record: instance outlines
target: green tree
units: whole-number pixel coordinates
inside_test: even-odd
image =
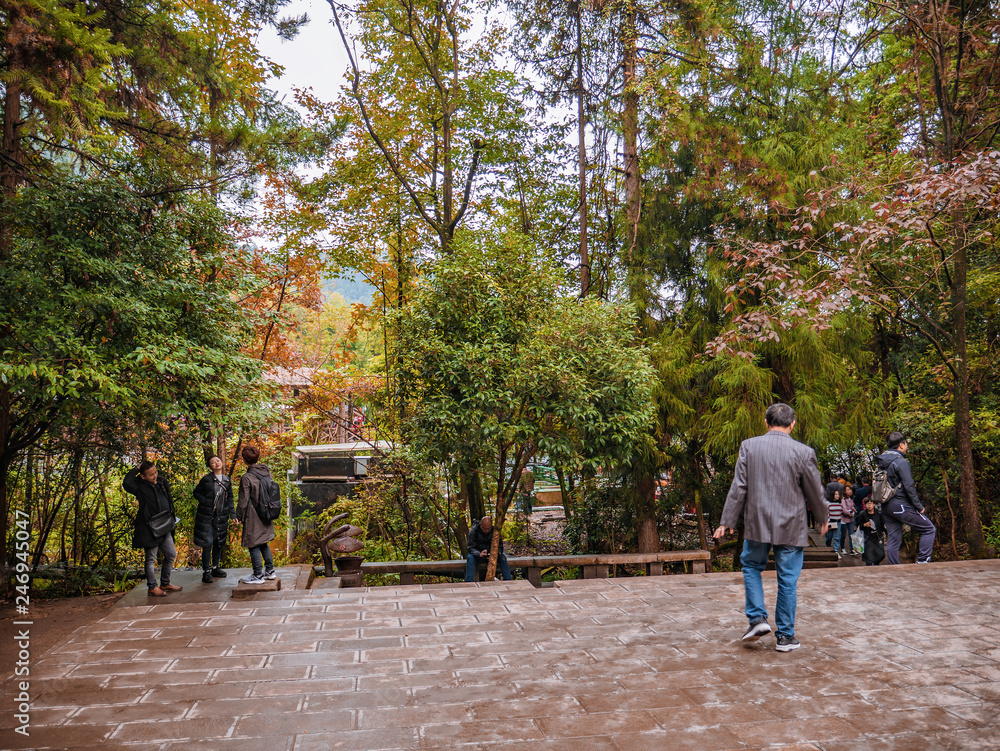
[[[637,436],[642,436],[651,417],[649,393],[651,374],[646,351],[631,344],[633,338],[628,311],[592,298],[577,299],[564,294],[564,274],[518,236],[487,237],[471,235],[456,239],[452,253],[436,262],[401,317],[400,376],[412,401],[404,432],[405,440],[432,460],[450,464],[467,474],[482,471],[491,481],[494,499],[490,506],[501,529],[523,469],[536,454],[577,470],[606,469],[629,462]],[[489,576],[495,571],[497,548],[490,552]]]
[[[125,425],[137,425],[147,435],[152,425],[180,418],[187,420],[215,419],[244,402],[260,372],[259,365],[240,355],[242,316],[235,295],[242,288],[232,276],[212,278],[212,270],[229,261],[224,252],[232,243],[225,230],[226,219],[212,204],[176,196],[166,203],[141,196],[141,187],[105,180],[71,177],[18,191],[12,214],[16,218],[11,263],[0,280],[0,379],[5,387],[5,422],[0,447],[0,499],[6,499],[9,472],[18,455],[50,431],[87,423],[86,416],[99,416],[99,424],[115,425],[120,437]],[[5,500],[0,515],[0,543],[6,547],[8,511]]]

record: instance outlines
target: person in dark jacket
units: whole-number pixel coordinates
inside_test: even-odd
[[[476,580],[476,563],[488,561],[489,553],[492,543],[494,533],[500,536],[498,547],[499,551],[497,565],[503,580],[511,580],[512,578],[507,559],[503,552],[503,542],[502,535],[494,529],[492,517],[486,516],[474,523],[468,534],[468,545],[466,575],[465,581],[471,582]]]
[[[885,548],[884,544],[885,528],[881,513],[876,510],[874,499],[869,495],[865,499],[865,508],[857,517],[856,522],[858,527],[864,534],[864,550],[862,557],[866,566],[878,566],[885,557]]]
[[[193,496],[198,502],[194,525],[193,544],[202,548],[203,583],[212,583],[215,578],[224,578],[228,574],[220,566],[223,547],[228,537],[228,527],[230,519],[236,519],[231,479],[223,472],[223,464],[219,456],[212,456],[208,462],[210,472],[203,477],[193,491]]]
[[[902,528],[905,523],[919,535],[917,563],[929,563],[937,528],[926,516],[915,487],[911,467],[905,456],[908,449],[908,444],[903,434],[897,431],[890,434],[887,440],[887,450],[877,458],[878,466],[886,471],[886,478],[889,484],[896,488],[894,496],[882,505],[882,516],[887,534],[886,551],[887,564],[894,565],[899,564],[899,550],[902,540]]]
[[[258,463],[260,454],[256,447],[248,446],[242,449],[241,456],[249,468],[240,480],[237,508],[237,517],[243,526],[241,545],[249,550],[253,567],[253,574],[241,580],[248,584],[260,584],[267,580],[272,580],[277,578],[268,544],[275,536],[273,521],[269,522],[262,521],[256,511],[256,505],[260,495],[262,482],[273,482],[269,467]]]
[[[854,490],[854,499],[857,512],[859,515],[865,507],[865,500],[871,493],[871,479],[867,475],[861,478],[859,486]]]
[[[123,489],[137,498],[138,504],[134,527],[133,548],[145,550],[145,570],[149,596],[161,597],[172,591],[181,591],[182,587],[170,583],[172,565],[176,556],[172,530],[159,537],[154,533],[149,524],[151,518],[168,509],[171,515],[175,514],[169,483],[165,477],[159,475],[157,468],[152,462],[144,461],[126,474],[122,484]],[[164,558],[158,587],[155,572],[157,553],[162,553]]]

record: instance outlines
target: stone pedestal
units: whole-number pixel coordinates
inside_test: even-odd
[[[259,592],[276,592],[281,590],[281,578],[271,580],[266,580],[261,584],[247,584],[241,581],[232,591],[232,599],[240,600],[249,599]]]

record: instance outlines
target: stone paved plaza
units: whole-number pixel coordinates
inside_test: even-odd
[[[130,601],[47,654],[32,658],[32,736],[14,735],[9,712],[3,716],[2,748],[251,749],[483,749],[511,751],[618,751],[650,749],[820,749],[824,751],[1000,749],[1000,561],[889,567],[807,570],[800,581],[797,634],[804,647],[789,654],[776,653],[771,637],[744,648],[741,577],[736,573],[560,582],[552,588],[534,589],[526,582],[338,590],[296,589],[297,571],[285,575],[290,586],[243,601],[200,602],[186,587],[187,602]],[[766,581],[769,606],[773,607],[774,575]]]

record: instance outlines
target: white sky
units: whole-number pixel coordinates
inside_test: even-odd
[[[296,38],[288,42],[280,40],[272,28],[265,29],[258,39],[259,46],[263,54],[284,68],[284,73],[280,79],[273,79],[267,86],[277,92],[287,105],[294,106],[293,87],[312,88],[315,95],[323,101],[333,102],[344,81],[344,74],[348,67],[347,57],[336,29],[332,22],[332,15],[329,5],[323,0],[294,0],[283,9],[282,16],[296,16],[306,12],[311,21],[303,27]]]

